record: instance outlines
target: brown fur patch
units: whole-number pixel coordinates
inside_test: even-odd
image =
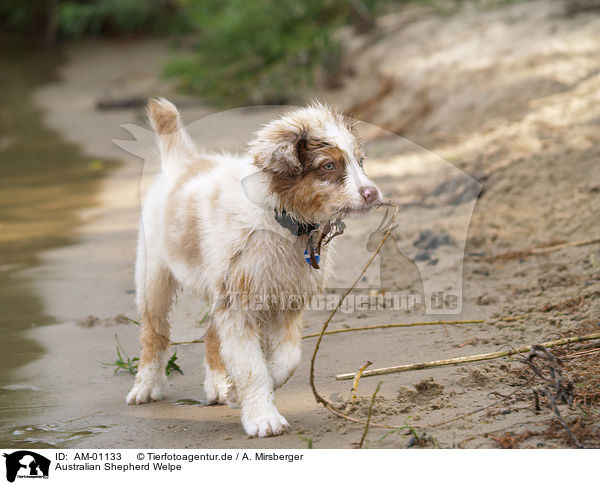
[[[197,215],[196,206],[193,199],[191,199],[187,202],[184,226],[184,231],[185,235],[181,240],[182,257],[189,264],[197,264],[202,260],[202,255],[199,232],[200,229]]]
[[[170,341],[170,326],[167,318],[177,284],[169,271],[163,269],[158,275],[148,275],[145,288],[137,289],[144,292],[140,309],[142,314],[142,327],[141,331],[142,353],[140,363],[141,368],[156,361],[168,348]]]
[[[220,340],[218,334],[214,325],[210,324],[208,327],[204,337],[206,353],[206,360],[209,367],[211,369],[218,372],[225,372],[226,370],[225,366],[220,353]]]
[[[319,170],[322,174],[323,178],[333,183],[342,183],[346,172],[346,161],[344,152],[337,147],[327,147],[319,150],[325,159],[316,170]],[[335,169],[326,171],[322,168],[330,161],[335,164]]]
[[[153,122],[156,133],[160,135],[167,135],[175,133],[179,128],[179,113],[173,105],[167,102],[155,99],[151,99],[148,104],[148,114],[152,121]]]
[[[287,342],[296,344],[301,337],[301,327],[302,325],[300,319],[303,311],[286,311],[284,316],[283,323],[285,329],[284,332],[284,336],[281,343]]]
[[[299,151],[299,156],[303,157],[303,171],[299,176],[277,173],[272,174],[270,190],[278,195],[286,211],[293,213],[302,222],[311,222],[320,211],[332,213],[341,208],[345,205],[345,196],[343,190],[343,182],[347,170],[345,154],[340,148],[317,142],[307,142]],[[326,170],[322,167],[331,162],[335,164],[335,168],[331,170]],[[321,185],[326,181],[329,185],[326,189]]]
[[[146,314],[142,317],[145,321],[151,323],[145,323],[142,329],[141,341],[142,345],[142,353],[140,363],[140,368],[142,368],[157,360],[168,348],[170,341],[165,335],[156,331],[154,327],[156,322],[152,322]]]
[[[284,128],[280,127],[273,127],[266,135],[268,142],[268,148],[255,154],[254,159],[254,164],[261,169],[272,170],[290,175],[295,175],[301,172],[302,169],[301,162],[298,158],[298,142],[303,140],[303,134],[306,133],[306,127],[298,125],[295,130],[290,131],[288,127]]]
[[[192,179],[204,172],[208,171],[213,165],[210,160],[199,158],[190,164],[186,171],[178,177],[170,193],[165,214],[167,225],[176,224],[178,231],[166,231],[165,238],[167,250],[170,254],[178,257],[190,265],[196,265],[200,262],[202,255],[200,236],[200,223],[198,219],[194,200],[182,201],[178,195],[182,187]],[[186,204],[183,217],[178,214],[182,204]]]
[[[233,300],[230,299],[230,305],[241,306],[241,308],[234,308],[237,310],[244,309],[249,303],[250,299],[252,296],[250,276],[243,272],[236,272],[234,271],[230,277],[229,286],[229,295],[233,296]]]
[[[183,185],[204,172],[206,172],[213,168],[214,164],[212,161],[206,158],[198,157],[188,164],[185,171],[178,175],[177,179],[170,194],[170,199],[177,195]]]

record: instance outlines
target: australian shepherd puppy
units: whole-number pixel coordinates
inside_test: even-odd
[[[256,135],[244,156],[205,153],[197,150],[182,125],[178,111],[168,100],[150,100],[148,110],[150,121],[157,135],[163,170],[149,190],[142,210],[136,265],[136,300],[143,322],[141,331],[142,353],[136,381],[126,399],[128,404],[140,404],[162,399],[167,351],[170,341],[168,316],[175,291],[181,286],[195,290],[211,303],[210,321],[205,336],[205,390],[209,404],[224,403],[241,406],[241,422],[248,435],[261,437],[278,435],[288,430],[289,424],[276,408],[274,391],[288,380],[301,360],[302,303],[323,289],[329,270],[326,246],[317,254],[320,239],[331,229],[331,221],[344,215],[364,212],[381,201],[381,192],[363,172],[364,148],[352,122],[327,107],[317,104],[288,113],[264,126]]]

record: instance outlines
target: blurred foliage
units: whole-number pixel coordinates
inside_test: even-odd
[[[177,35],[186,49],[172,59],[165,68],[165,75],[175,79],[184,91],[196,94],[223,106],[287,102],[306,90],[314,81],[316,72],[328,85],[335,86],[342,77],[342,49],[339,37],[340,27],[351,24],[358,33],[374,26],[373,16],[377,9],[394,0],[63,0],[0,0],[0,29],[44,40],[49,45],[61,39],[74,39],[92,35],[166,32]]]
[[[372,13],[386,0],[307,0],[303,1],[293,0],[182,0],[182,8],[193,26],[191,47],[187,53],[178,55],[166,66],[165,75],[176,78],[183,90],[201,95],[223,106],[246,104],[285,103],[313,83],[315,70],[319,70],[332,85],[341,68],[341,46],[336,36],[340,27],[352,23],[359,31],[368,29]]]
[[[0,5],[0,29],[9,32],[45,38],[50,44],[58,39],[78,38],[83,36],[105,34],[124,34],[146,32],[167,32],[176,30],[186,24],[182,15],[177,0],[11,0],[1,0]]]
[[[60,2],[57,13],[57,20],[61,33],[68,37],[80,37],[87,34],[97,34],[107,31],[117,33],[164,32],[172,29],[178,12],[177,5],[167,0],[102,0],[91,2]]]
[[[0,0],[0,30],[43,40],[48,45],[62,39],[72,39],[92,35],[144,33],[169,33],[180,39],[180,50],[164,68],[165,76],[174,79],[183,91],[199,95],[221,106],[235,106],[253,104],[278,104],[299,100],[301,93],[306,93],[317,77],[330,87],[338,86],[344,77],[340,31],[343,26],[352,26],[355,33],[366,32],[374,26],[374,16],[385,6],[416,4],[430,8],[441,14],[454,13],[464,2],[484,8],[521,0],[8,0]]]

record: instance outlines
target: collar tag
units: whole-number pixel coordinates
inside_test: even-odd
[[[304,253],[304,258],[307,264],[314,267],[314,266],[311,259],[311,255],[308,250],[307,248]],[[312,255],[312,257],[313,255],[317,265],[317,269],[320,262],[320,255],[317,251],[316,248],[313,248]]]

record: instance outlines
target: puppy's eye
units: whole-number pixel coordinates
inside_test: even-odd
[[[328,171],[336,169],[335,168],[335,163],[333,162],[329,162],[325,164],[321,167],[325,170],[329,170]]]
[[[359,159],[358,162],[359,166],[362,168],[363,168],[364,158],[365,157],[363,157]]]

